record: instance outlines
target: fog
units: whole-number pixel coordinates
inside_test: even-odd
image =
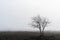
[[[42,17],[46,17],[50,20],[51,24],[49,24],[49,26],[44,29],[46,30],[59,31],[60,31],[60,0],[0,0],[0,31],[38,31],[37,27],[36,29],[31,27],[29,24],[30,22],[31,24],[31,17],[34,16],[38,15],[38,14],[42,16]]]

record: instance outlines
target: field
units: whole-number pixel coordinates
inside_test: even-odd
[[[27,32],[27,31],[11,31],[11,32],[0,32],[0,40],[41,40],[40,36],[39,36],[39,32]],[[46,32],[44,33],[44,36],[41,36],[41,37],[44,37],[44,39],[43,40],[45,40],[46,39],[46,40],[60,40],[60,33],[59,32]],[[46,39],[46,38],[49,38],[49,39]],[[39,38],[40,38],[40,39]]]

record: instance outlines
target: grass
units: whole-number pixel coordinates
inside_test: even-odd
[[[44,39],[49,40],[60,40],[60,33],[55,33],[55,34],[51,32],[45,32],[44,36],[39,36],[39,32],[31,32],[21,31],[17,31],[15,32],[0,32],[0,40],[46,40]]]

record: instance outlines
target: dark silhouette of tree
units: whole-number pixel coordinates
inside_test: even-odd
[[[45,27],[50,23],[47,18],[43,17],[42,17],[39,15],[35,17],[32,17],[32,24],[31,22],[32,27],[37,28],[40,30],[40,34],[43,34],[44,32]]]

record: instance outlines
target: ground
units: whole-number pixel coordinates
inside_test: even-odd
[[[0,32],[0,40],[60,40],[60,33],[58,34],[59,33],[54,34],[47,32],[43,35],[39,35],[41,34],[38,32],[32,32],[20,31],[16,31],[14,32]]]

